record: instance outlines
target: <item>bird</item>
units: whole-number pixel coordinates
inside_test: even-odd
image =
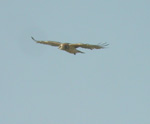
[[[54,46],[59,48],[57,49],[63,50],[69,53],[76,55],[78,53],[85,53],[83,52],[78,50],[77,48],[81,47],[82,48],[93,50],[94,49],[103,49],[104,48],[109,44],[105,43],[104,43],[96,45],[87,44],[81,43],[74,43],[76,44],[68,43],[63,43],[55,41],[42,41],[36,40],[32,37],[31,36],[32,40],[33,40],[37,43],[38,43]]]

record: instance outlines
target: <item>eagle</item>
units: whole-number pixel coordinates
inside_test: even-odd
[[[43,41],[35,40],[32,36],[31,38],[37,43],[38,43],[54,46],[59,48],[57,49],[63,50],[72,54],[76,55],[76,53],[85,53],[83,52],[78,50],[77,48],[81,47],[82,48],[93,50],[94,49],[103,49],[104,48],[109,44],[105,43],[104,43],[96,45],[87,44],[79,43],[71,44],[73,43],[63,43],[55,41]]]

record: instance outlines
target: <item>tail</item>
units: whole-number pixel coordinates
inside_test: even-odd
[[[84,53],[84,52],[77,50],[77,53]]]
[[[78,50],[74,53],[72,54],[76,55],[76,53],[85,53],[83,52]]]

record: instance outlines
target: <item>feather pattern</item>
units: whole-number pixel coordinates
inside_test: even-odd
[[[63,43],[55,41],[42,41],[36,40],[32,37],[31,37],[35,42],[39,43],[53,46],[57,46],[60,50],[63,50],[70,53],[75,55],[77,53],[85,53],[76,49],[76,48],[81,47],[82,48],[94,50],[92,49],[100,49],[105,48],[108,44],[107,43],[103,43],[96,45],[87,44],[79,43],[74,44],[68,43]]]

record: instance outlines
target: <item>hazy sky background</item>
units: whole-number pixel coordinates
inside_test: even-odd
[[[0,0],[0,7],[0,55],[0,124],[150,124],[150,0]],[[61,51],[54,47],[35,43],[31,38],[31,36],[38,40],[51,40],[74,43],[82,42],[83,43],[97,44],[103,42],[109,43],[109,47],[102,50],[93,50],[79,49],[87,53],[74,55]]]

